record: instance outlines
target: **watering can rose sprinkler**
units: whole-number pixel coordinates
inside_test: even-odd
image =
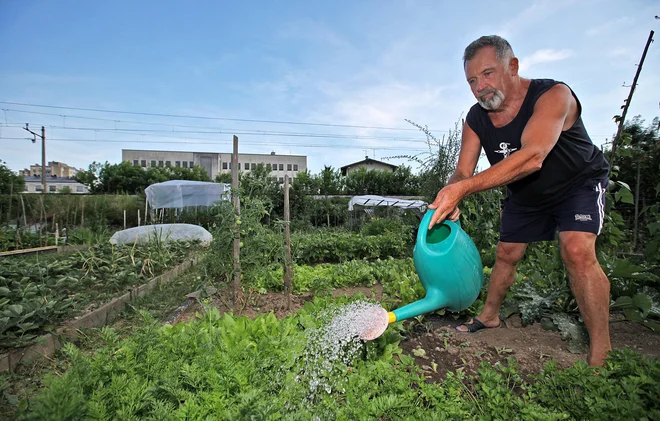
[[[457,222],[446,220],[427,229],[435,210],[428,210],[421,221],[413,254],[413,258],[415,269],[426,292],[426,296],[422,299],[390,312],[381,307],[376,307],[373,313],[373,319],[360,335],[361,339],[372,340],[383,334],[389,324],[444,308],[456,312],[466,309],[476,300],[483,285],[483,272],[481,258],[474,243]]]

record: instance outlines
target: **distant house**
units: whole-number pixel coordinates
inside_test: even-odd
[[[88,187],[71,178],[63,178],[55,176],[46,176],[46,183],[47,193],[55,193],[68,190],[69,193],[78,194],[85,194],[89,193]],[[40,193],[43,191],[42,186],[41,175],[36,176],[24,176],[25,184],[25,193]]]
[[[364,167],[368,170],[376,170],[390,172],[394,172],[398,167],[398,166],[388,163],[380,161],[370,158],[367,155],[364,160],[357,162],[341,167],[341,174],[345,176],[352,172],[357,170],[362,167]]]

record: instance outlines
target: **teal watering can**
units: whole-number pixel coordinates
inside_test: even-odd
[[[388,313],[389,323],[410,318],[444,308],[457,312],[466,309],[477,299],[483,284],[483,272],[481,259],[478,251],[474,243],[461,227],[459,223],[447,220],[428,229],[434,210],[428,210],[422,220],[417,235],[417,240],[413,253],[413,258],[416,271],[426,292],[426,296],[422,299]]]

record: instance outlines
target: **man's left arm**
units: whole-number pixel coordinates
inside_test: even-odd
[[[457,206],[461,199],[471,194],[508,184],[540,170],[545,159],[557,142],[570,111],[573,98],[570,90],[565,84],[557,84],[550,89],[540,97],[535,106],[534,111],[522,134],[520,150],[482,172],[453,184],[447,186],[441,190],[433,204],[437,210],[429,227],[445,219],[446,215]]]

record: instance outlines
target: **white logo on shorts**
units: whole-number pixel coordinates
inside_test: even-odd
[[[575,214],[575,220],[584,222],[585,221],[590,221],[592,220],[591,215],[587,214]]]

